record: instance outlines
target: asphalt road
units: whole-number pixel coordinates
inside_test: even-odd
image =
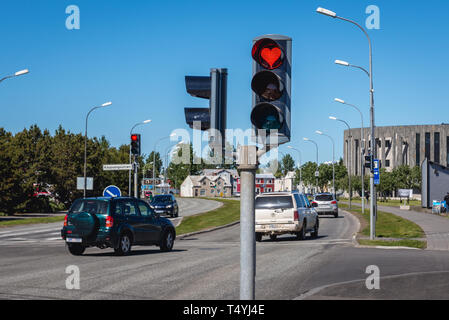
[[[240,226],[239,225],[176,241],[174,251],[162,254],[157,247],[134,247],[132,255],[125,257],[115,257],[111,249],[102,250],[95,248],[87,249],[83,256],[78,257],[69,255],[62,241],[50,241],[45,245],[39,242],[29,243],[18,241],[0,245],[0,298],[41,299],[239,299]],[[355,248],[352,243],[352,236],[358,227],[357,219],[343,213],[339,219],[321,217],[319,238],[299,241],[290,236],[281,236],[277,241],[265,240],[257,245],[256,299],[324,299],[353,298],[357,299],[374,298],[418,298],[437,297],[449,299],[449,253],[439,251],[409,250],[395,250]],[[365,285],[366,269],[370,265],[377,265],[380,270],[380,290],[368,290]],[[80,271],[80,290],[70,290],[66,289],[66,268],[72,265],[78,266]]]

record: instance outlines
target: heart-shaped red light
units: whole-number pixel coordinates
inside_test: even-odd
[[[268,49],[267,47],[262,49],[260,54],[263,59],[269,64],[270,68],[273,68],[274,64],[281,58],[282,54],[282,53],[281,49],[277,47],[269,48]]]

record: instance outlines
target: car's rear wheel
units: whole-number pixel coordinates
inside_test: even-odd
[[[334,218],[338,218],[339,214],[338,215],[338,210],[335,214],[334,212]]]
[[[257,242],[261,242],[262,240],[262,234],[260,233],[256,233],[256,240]]]
[[[68,244],[68,249],[71,254],[77,256],[79,256],[83,254],[85,250],[85,247],[83,245],[79,244]]]
[[[131,238],[128,233],[125,233],[121,235],[119,241],[118,248],[114,249],[114,250],[116,254],[121,256],[128,255],[131,251],[132,243]]]
[[[303,225],[300,231],[296,234],[297,240],[304,240],[305,238],[306,233],[305,226],[306,228],[305,223],[304,221],[303,224]]]
[[[171,230],[165,230],[161,239],[160,246],[160,250],[164,252],[166,252],[171,251],[174,245],[174,232]]]

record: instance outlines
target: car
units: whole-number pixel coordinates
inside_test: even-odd
[[[295,235],[298,240],[304,239],[306,234],[310,232],[313,238],[318,237],[319,227],[319,219],[317,213],[310,204],[306,196],[296,191],[291,192],[285,192],[265,193],[256,197],[255,202],[255,223],[256,241],[262,241],[263,236],[269,235],[272,240],[276,240],[278,235],[289,234]]]
[[[315,195],[312,202],[312,205],[315,209],[319,215],[332,215],[336,218],[338,218],[338,202],[334,194],[330,193],[321,193]]]
[[[174,218],[179,216],[179,208],[175,197],[171,194],[168,194],[164,195],[156,195],[150,203],[151,208],[157,213],[160,214],[168,215]]]
[[[113,248],[117,255],[128,255],[133,245],[158,245],[161,251],[171,251],[176,237],[175,227],[169,219],[161,217],[144,201],[133,197],[117,197],[113,198],[103,197],[96,198],[83,198],[75,200],[65,216],[64,225],[61,231],[61,236],[65,241],[70,253],[74,255],[82,255],[87,247],[97,247],[101,249]]]

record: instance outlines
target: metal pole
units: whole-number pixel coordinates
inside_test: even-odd
[[[137,198],[141,198],[137,195],[139,195],[138,184],[138,161],[137,163],[138,158],[136,155],[134,158],[134,197]]]
[[[86,117],[85,124],[85,132],[84,155],[84,179],[83,198],[86,198],[87,182],[87,132],[88,122],[88,118],[91,112],[99,107],[98,106],[93,108],[88,112],[88,113]]]
[[[255,247],[255,176],[257,168],[257,162],[255,165],[251,160],[250,153],[256,154],[256,150],[255,146],[242,146],[239,151],[239,156],[240,162],[238,168],[240,172],[241,188],[240,219],[241,236],[240,243],[241,247],[240,258],[240,300],[254,300],[255,298]]]

